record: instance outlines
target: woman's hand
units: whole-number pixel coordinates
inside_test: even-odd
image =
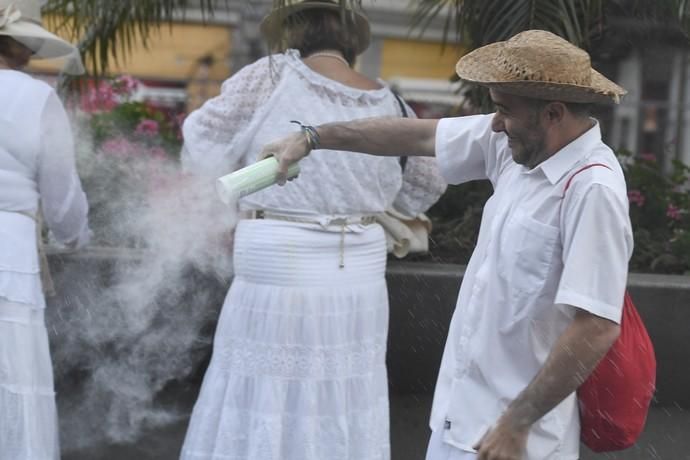
[[[259,156],[259,160],[267,158],[271,156],[275,157],[278,161],[278,169],[276,177],[276,182],[280,185],[284,185],[287,180],[288,169],[290,165],[299,161],[310,153],[310,149],[305,135],[301,132],[292,134],[277,141],[269,144],[265,146]]]

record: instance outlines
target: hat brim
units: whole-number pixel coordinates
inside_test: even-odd
[[[283,21],[288,17],[303,10],[314,9],[325,9],[340,13],[342,11],[340,5],[321,2],[314,2],[307,1],[285,6],[284,8],[274,10],[263,19],[260,26],[260,30],[264,38],[268,41],[274,43],[278,42],[281,38],[283,30]],[[364,15],[357,11],[346,9],[347,14],[351,14],[354,22],[355,32],[358,37],[358,46],[355,52],[359,55],[369,47],[371,36],[369,21]]]
[[[75,46],[48,31],[39,25],[28,21],[18,21],[7,25],[0,30],[0,35],[6,35],[14,37],[23,37],[41,39],[41,45],[39,49],[33,49],[35,57],[48,59],[66,57],[72,55],[76,50]]]
[[[497,57],[505,42],[498,42],[477,49],[462,57],[456,65],[456,72],[460,79],[515,95],[540,99],[576,103],[589,103],[600,104],[619,103],[621,97],[628,92],[595,70],[591,68],[591,84],[586,86],[549,81],[531,80],[517,80],[497,65]]]
[[[0,35],[10,36],[21,42],[23,38],[31,39],[32,42],[37,41],[38,45],[30,47],[34,53],[33,58],[44,59],[49,59],[66,58],[67,60],[63,69],[64,72],[74,75],[79,75],[84,73],[85,71],[78,48],[65,40],[48,31],[38,24],[28,21],[20,20],[7,25],[0,30]]]

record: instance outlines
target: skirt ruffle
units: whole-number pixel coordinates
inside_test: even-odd
[[[44,325],[43,310],[31,308],[26,305],[0,300],[0,460],[59,460],[59,448],[53,374],[46,329]]]

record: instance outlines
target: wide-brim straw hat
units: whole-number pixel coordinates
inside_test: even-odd
[[[589,54],[585,51],[553,33],[541,30],[530,30],[517,34],[506,41],[490,44],[477,49],[462,57],[456,65],[456,72],[461,79],[511,94],[538,99],[578,103],[620,103],[620,98],[628,92],[592,68]]]
[[[353,31],[358,37],[357,43],[356,54],[360,54],[366,50],[370,44],[371,36],[369,21],[362,12],[348,8],[343,9],[338,3],[327,1],[293,0],[288,0],[285,6],[281,8],[274,8],[262,21],[260,28],[263,37],[270,43],[279,43],[282,37],[283,31],[283,23],[287,17],[299,12],[311,9],[323,9],[345,14],[352,19]]]
[[[68,58],[66,66],[64,70],[69,73],[77,74],[85,72],[84,70],[78,50],[75,46],[42,27],[41,8],[44,2],[40,0],[0,0],[0,35],[10,36],[33,51],[33,57],[41,59]]]

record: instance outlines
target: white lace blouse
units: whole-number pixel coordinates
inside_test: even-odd
[[[87,222],[88,205],[75,167],[73,139],[69,121],[61,102],[50,86],[23,73],[10,70],[0,70],[0,180],[0,298],[40,307],[44,305],[40,282],[36,245],[35,221],[26,215],[37,215],[40,201],[44,219],[56,239],[62,243],[74,243],[78,246],[86,244],[90,234]]]
[[[218,177],[255,162],[264,145],[300,129],[289,120],[315,125],[331,122],[371,117],[402,116],[398,102],[389,88],[362,90],[347,86],[316,73],[304,64],[297,50],[289,50],[285,53],[263,58],[243,68],[224,83],[220,94],[189,115],[183,126],[185,145],[182,154],[183,167],[190,172]],[[302,159],[300,177],[282,187],[271,187],[240,200],[240,209],[264,209],[326,215],[372,214],[393,208],[407,215],[414,216],[424,211],[438,199],[446,187],[433,158],[409,157],[403,174],[397,158],[327,151]],[[408,115],[414,115],[408,106]]]

